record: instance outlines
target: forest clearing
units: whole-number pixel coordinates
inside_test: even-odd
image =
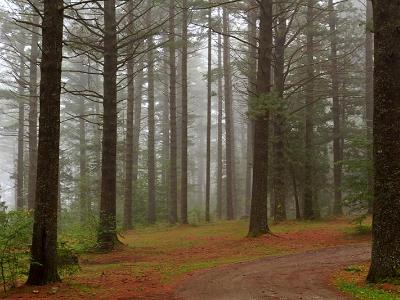
[[[307,274],[300,275],[303,269],[291,266],[292,270],[299,273],[290,278],[282,279],[275,293],[276,297],[288,289],[284,286],[293,284],[309,292],[307,285],[301,282],[301,278],[310,279],[316,289],[321,289],[323,295],[328,291],[342,299],[339,289],[334,286],[334,274],[355,263],[363,264],[370,258],[370,232],[358,232],[356,226],[347,220],[335,220],[324,222],[288,222],[272,227],[274,235],[254,239],[244,238],[247,228],[247,220],[207,224],[180,226],[173,228],[158,227],[140,229],[126,233],[120,240],[126,245],[109,254],[88,254],[81,257],[81,271],[77,274],[63,279],[63,283],[41,287],[25,287],[13,291],[7,299],[82,299],[116,299],[253,299],[242,295],[228,285],[223,284],[231,293],[223,294],[226,290],[221,290],[223,297],[213,294],[204,295],[198,291],[206,291],[204,285],[197,284],[196,279],[200,273],[207,276],[214,268],[217,278],[229,273],[216,267],[233,265],[240,269],[241,263],[254,261],[257,265],[260,259],[271,257],[270,261],[283,268],[276,272],[276,267],[262,268],[271,271],[275,278],[279,272],[285,272],[284,264],[275,258],[297,253],[308,254],[321,249],[331,249],[331,253],[322,257],[321,261],[332,262],[324,271],[321,267],[317,257],[311,253],[314,268]],[[262,283],[269,282],[268,277],[262,276],[258,285],[250,286],[244,291],[266,291]],[[309,277],[311,273],[322,280],[317,284]],[[311,289],[311,294],[305,294],[304,298],[321,295]],[[343,252],[337,251],[337,247],[349,247]],[[200,290],[187,288],[184,284],[190,284]],[[294,256],[295,261],[305,261],[303,256],[299,260]],[[218,287],[219,281],[213,281]],[[360,246],[363,251],[358,253]],[[32,291],[39,291],[35,295]],[[267,289],[273,289],[273,285]]]
[[[0,271],[1,297],[12,299],[169,299],[180,300],[328,299],[400,299],[400,0],[11,0],[0,0]]]

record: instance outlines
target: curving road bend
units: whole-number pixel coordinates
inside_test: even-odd
[[[370,244],[362,243],[330,248],[278,257],[271,257],[248,263],[237,264],[232,266],[217,268],[195,276],[183,283],[177,290],[176,295],[179,299],[196,300],[238,300],[285,299],[303,299],[307,300],[316,299],[332,300],[343,299],[353,299],[340,293],[328,283],[332,273],[344,266],[367,261],[370,257]]]

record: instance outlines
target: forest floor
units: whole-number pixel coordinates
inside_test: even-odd
[[[348,220],[336,220],[321,222],[289,222],[270,227],[275,235],[269,235],[258,238],[245,238],[248,226],[246,220],[222,222],[192,226],[181,226],[165,228],[163,225],[126,232],[121,240],[127,246],[108,254],[87,254],[80,258],[81,270],[78,274],[64,279],[62,283],[37,288],[22,286],[10,292],[7,299],[152,299],[156,300],[179,299],[183,296],[190,295],[189,299],[214,299],[211,297],[195,298],[193,293],[199,294],[195,282],[214,288],[204,281],[210,276],[222,280],[241,274],[240,268],[251,268],[260,264],[260,273],[254,277],[250,276],[248,280],[262,280],[264,286],[257,286],[258,291],[277,296],[280,291],[273,287],[263,288],[272,275],[276,276],[277,272],[285,279],[284,291],[288,291],[288,281],[291,289],[302,284],[301,278],[312,277],[328,290],[335,293],[329,283],[334,284],[333,279],[328,277],[336,271],[342,270],[346,265],[365,262],[368,258],[368,248],[369,234],[358,235]],[[243,282],[243,277],[235,277]],[[214,269],[220,265],[223,269]],[[225,299],[240,299],[229,297]],[[230,286],[235,286],[231,281]]]

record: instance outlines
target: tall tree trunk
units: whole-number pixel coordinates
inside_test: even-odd
[[[57,224],[59,177],[59,153],[60,131],[60,105],[61,83],[62,57],[63,21],[64,13],[62,0],[44,0],[44,10],[42,28],[42,51],[41,74],[40,103],[40,112],[39,135],[36,201],[34,216],[33,234],[31,250],[31,261],[28,279],[27,283],[33,285],[42,285],[60,280],[57,270]]]
[[[97,116],[96,121],[94,138],[95,146],[95,161],[96,169],[97,171],[95,175],[96,177],[96,194],[100,200],[101,184],[102,168],[101,164],[102,160],[102,127],[101,129],[102,118],[100,108],[100,104],[96,102],[95,107],[95,112]],[[99,203],[96,203],[96,207],[99,208]]]
[[[217,216],[220,220],[222,217],[223,195],[222,191],[223,179],[223,140],[222,142],[223,136],[223,127],[222,123],[223,115],[223,97],[222,74],[222,40],[221,35],[218,35],[218,93],[218,108],[217,141]],[[220,15],[219,11],[217,15]]]
[[[79,123],[79,144],[80,152],[79,156],[80,164],[79,196],[80,208],[80,220],[82,224],[86,222],[88,216],[90,203],[87,201],[89,201],[87,193],[88,184],[87,179],[87,172],[86,149],[86,126],[84,117],[85,111],[85,102],[83,98],[78,100],[80,101],[79,105],[79,112],[80,116]]]
[[[306,33],[307,37],[306,52],[306,67],[307,79],[310,81],[306,84],[305,91],[305,103],[306,107],[305,118],[305,153],[304,176],[304,213],[303,215],[305,219],[314,219],[315,217],[313,203],[313,186],[314,168],[313,157],[314,147],[313,143],[314,131],[314,124],[313,120],[314,110],[314,35],[314,10],[315,0],[308,0],[307,5],[307,24]]]
[[[227,219],[232,221],[235,217],[235,176],[234,172],[235,168],[234,166],[235,162],[234,155],[234,124],[233,120],[232,93],[232,86],[230,54],[229,21],[229,13],[225,6],[223,9],[223,31],[224,35],[223,50],[224,76],[224,89],[225,111],[226,146],[226,191],[227,213]]]
[[[133,56],[134,42],[129,47],[128,54],[130,57],[127,63],[127,80],[128,82],[127,87],[128,91],[127,100],[127,109],[126,132],[125,157],[125,179],[124,202],[123,229],[128,230],[133,228],[132,208],[133,200],[133,163],[134,123],[134,84],[134,61]],[[134,5],[134,1],[129,1],[128,4],[129,18],[128,22],[132,24],[130,27],[132,29],[134,18],[133,13]]]
[[[273,189],[272,193],[274,198],[272,202],[274,206],[274,214],[276,223],[287,219],[286,210],[286,189],[287,189],[285,180],[286,176],[286,167],[287,165],[285,144],[286,140],[286,105],[284,97],[285,79],[284,73],[285,67],[285,48],[287,28],[285,10],[286,8],[283,1],[282,1],[277,4],[277,8],[279,16],[277,21],[276,36],[274,74],[275,78],[275,88],[276,94],[279,98],[280,102],[275,113],[273,125],[274,126],[273,135],[274,133],[273,144]]]
[[[209,28],[208,31],[208,62],[207,85],[207,135],[206,166],[206,214],[205,212],[206,218],[206,222],[210,222],[210,200],[211,178],[211,118],[212,90],[212,9],[210,8],[208,12],[208,24]],[[211,6],[211,1],[209,1],[209,2]]]
[[[197,161],[196,163],[197,167],[192,168],[194,175],[196,171],[198,173],[193,176],[189,176],[189,178],[196,178],[192,184],[197,185],[197,189],[196,194],[198,201],[197,200],[198,205],[202,205],[204,201],[205,189],[206,170],[206,166],[207,162],[205,152],[206,154],[207,143],[203,142],[207,140],[207,126],[204,126],[204,120],[200,119],[198,125],[197,123],[198,129],[198,140],[202,142],[196,147],[196,153]],[[206,116],[207,114],[207,108],[206,110]],[[189,186],[191,185],[189,181]]]
[[[102,159],[102,123],[103,119],[102,117],[101,106],[99,102],[94,102],[94,108],[96,116],[96,122],[94,125],[94,144],[95,166],[95,180],[94,191],[97,201],[93,203],[96,208],[96,211],[98,211],[100,206],[101,192],[101,187],[102,165],[101,167]],[[93,84],[96,89],[100,89],[100,81],[101,75],[94,76],[94,80]],[[99,66],[97,63],[96,70]]]
[[[391,279],[399,279],[400,259],[400,161],[400,128],[399,124],[400,116],[400,32],[399,28],[400,12],[400,0],[382,0],[373,2],[374,6],[373,12],[374,16],[375,50],[374,93],[375,97],[373,134],[374,140],[374,158],[375,180],[373,218],[373,236],[372,259],[368,277],[368,282],[376,282]]]
[[[169,64],[169,58],[167,54],[168,51],[166,47],[164,50],[164,56],[162,60],[163,68],[164,72],[162,75],[162,80],[164,83],[165,89],[161,98],[161,108],[162,112],[161,123],[162,140],[161,141],[162,145],[161,156],[161,184],[163,192],[163,202],[167,211],[169,206],[169,191],[168,193],[169,185],[169,175],[170,147],[170,133],[169,110],[169,76],[168,72]],[[169,33],[165,33],[163,37],[164,42],[167,43],[169,42]],[[169,218],[169,213],[167,213],[167,218]]]
[[[176,62],[175,39],[175,0],[170,0],[169,7],[169,38],[170,42],[169,53],[169,68],[170,72],[169,85],[170,89],[169,96],[170,120],[170,151],[169,174],[169,224],[176,224],[178,220],[177,203],[177,184],[178,186],[177,177],[177,123],[176,100]]]
[[[188,28],[188,5],[187,0],[183,0],[182,7],[183,11],[182,16],[182,107],[182,122],[181,126],[182,134],[181,157],[181,224],[187,224],[188,222],[187,211],[188,213],[188,197],[187,193],[188,183],[188,115]]]
[[[254,237],[268,233],[269,229],[267,220],[268,216],[267,208],[268,188],[268,152],[269,130],[269,112],[266,108],[262,111],[253,111],[253,105],[251,113],[254,120],[255,131],[254,134],[254,161],[257,162],[253,167],[253,181],[252,198],[250,219],[249,236]],[[272,42],[272,0],[263,0],[259,2],[260,8],[259,59],[258,57],[257,95],[257,99],[254,99],[257,103],[264,100],[271,90],[271,76]],[[256,107],[264,107],[264,105],[258,106]]]
[[[248,106],[251,102],[256,93],[257,69],[257,12],[256,8],[257,4],[255,1],[251,1],[249,6],[248,21],[248,40],[250,43],[248,51],[249,51],[248,83]],[[252,193],[251,194],[252,184],[253,160],[253,152],[254,124],[252,118],[249,118],[247,122],[247,155],[246,178],[246,196],[245,215],[250,216],[251,199]],[[252,108],[248,107],[249,113]]]
[[[169,152],[170,144],[169,146],[170,140],[170,135],[169,112],[169,86],[170,85],[166,84],[166,88],[165,93],[162,98],[162,118],[161,122],[162,122],[161,126],[162,130],[162,148],[161,155],[162,153],[161,178],[161,186],[165,192],[164,199],[166,209],[168,205],[168,198],[169,178],[168,174],[169,172],[170,150]],[[169,65],[169,61],[167,56],[163,61],[165,70],[168,70]],[[165,72],[164,78],[165,82],[168,83],[169,78],[169,74]]]
[[[125,157],[125,171],[124,204],[123,227],[126,231],[133,228],[132,222],[133,186],[133,152],[134,110],[134,61],[133,56],[134,42],[129,47],[128,54],[130,57],[127,63],[127,88],[128,92],[127,99],[127,109],[126,132]],[[129,14],[128,21],[131,24],[130,29],[132,30],[134,19],[133,13],[134,5],[134,1],[129,1],[127,7]]]
[[[117,62],[117,46],[116,15],[115,0],[109,0],[104,3],[104,69],[103,74],[104,78],[103,85],[104,92],[103,109],[103,131],[102,154],[102,178],[100,212],[100,229],[98,235],[98,239],[99,249],[103,251],[109,251],[113,250],[117,241],[116,230],[116,158],[117,136],[117,88],[116,84]]]
[[[147,41],[148,53],[148,72],[147,76],[148,82],[148,159],[147,163],[148,171],[148,203],[147,220],[149,224],[154,224],[156,221],[156,178],[155,143],[155,109],[154,70],[154,47],[153,36],[150,36]],[[152,3],[153,2],[149,1],[150,9],[146,18],[147,27],[150,29],[152,20]]]
[[[342,215],[342,194],[341,190],[342,174],[341,151],[341,137],[340,110],[339,89],[338,70],[337,47],[337,31],[336,33],[337,20],[335,8],[332,0],[329,0],[328,4],[329,14],[330,39],[331,47],[331,52],[330,56],[331,64],[332,93],[332,98],[333,104],[332,108],[333,120],[333,152],[334,174],[334,208],[333,213],[336,215]]]
[[[367,0],[366,7],[367,5],[366,22],[366,36],[365,45],[366,67],[365,100],[366,112],[366,116],[367,136],[368,144],[372,145],[373,137],[373,118],[374,110],[373,112],[374,100],[374,80],[373,76],[374,70],[374,63],[373,59],[374,51],[374,35],[372,31],[373,23],[373,9],[371,0]],[[369,169],[368,176],[368,189],[370,197],[368,200],[368,212],[372,214],[372,209],[373,205],[372,201],[373,197],[374,182],[374,178],[373,171]],[[368,150],[368,157],[371,162],[373,161],[373,147],[369,145]]]
[[[134,112],[134,122],[133,139],[132,162],[133,166],[132,171],[132,182],[133,190],[132,192],[134,198],[137,193],[138,169],[139,150],[139,145],[141,126],[141,119],[143,88],[143,84],[144,80],[143,75],[143,62],[139,62],[138,66],[138,70],[137,79],[135,83]],[[134,201],[132,205],[134,210]]]
[[[25,86],[24,80],[25,74],[25,53],[23,49],[23,45],[21,45],[21,49],[19,49],[20,61],[18,89],[18,96],[19,100],[18,107],[18,152],[16,174],[16,208],[19,210],[23,209],[24,203],[24,138],[25,130],[24,126],[25,120],[25,100],[24,96]]]
[[[28,190],[28,209],[32,210],[35,206],[36,187],[37,169],[37,142],[38,98],[38,85],[37,81],[39,49],[38,43],[39,37],[38,27],[34,26],[32,29],[30,61],[29,98],[29,167]],[[39,16],[35,15],[33,23],[38,24],[39,22]],[[38,2],[34,2],[35,5]]]

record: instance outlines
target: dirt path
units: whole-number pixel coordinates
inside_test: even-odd
[[[331,286],[329,280],[332,273],[344,266],[366,261],[370,256],[370,244],[355,244],[302,253],[279,257],[272,257],[253,262],[240,264],[216,269],[200,274],[183,283],[177,290],[177,297],[186,300],[243,300],[276,299],[352,299],[342,295]]]

